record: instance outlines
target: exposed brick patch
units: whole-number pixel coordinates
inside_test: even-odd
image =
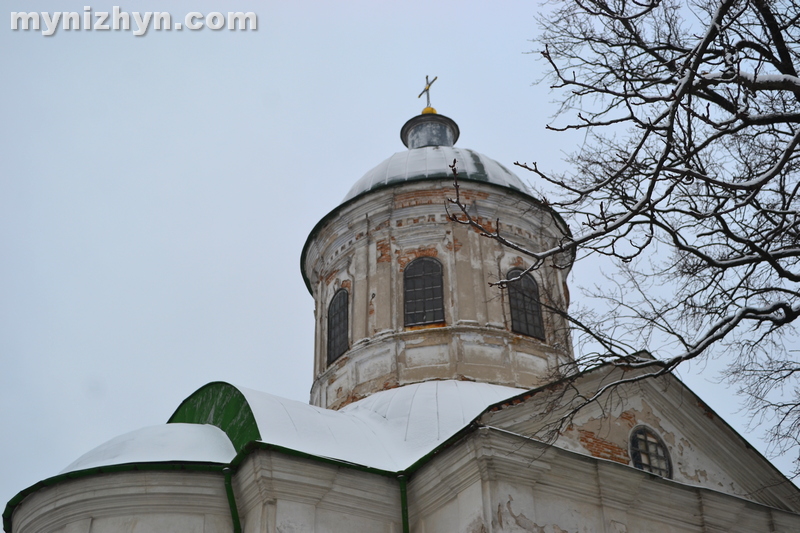
[[[472,219],[482,226],[487,232],[492,233],[496,232],[495,221],[480,216]],[[456,218],[459,222],[464,223],[468,220],[466,214],[460,213],[462,214],[453,214],[452,216]],[[472,226],[468,226],[474,231],[480,233],[480,230]]]
[[[343,280],[341,284],[341,288],[351,290],[352,284],[351,280]]]
[[[596,433],[586,430],[578,429],[579,437],[580,441],[592,456],[609,460],[628,465],[629,461],[628,451],[621,447],[596,435]]]
[[[636,424],[636,417],[634,411],[625,411],[619,415],[619,419],[625,421],[629,428],[633,428]]]
[[[360,400],[369,395],[367,394],[359,394],[354,391],[350,391],[344,398],[331,405],[330,408],[336,410],[340,409],[352,403]],[[377,392],[392,389],[399,387],[399,383],[393,378],[386,381],[373,392]],[[340,387],[337,391],[337,397],[341,397],[343,392]]]
[[[418,224],[423,223],[436,223],[436,215],[430,214],[432,215],[414,217],[405,219],[397,219],[395,222],[396,227],[409,226]],[[446,218],[442,221],[447,222]]]
[[[326,285],[330,285],[330,284],[333,280],[339,271],[337,270],[333,270],[333,271],[326,275],[323,280]]]
[[[438,249],[434,246],[429,246],[425,247],[420,247],[416,249],[400,251],[397,252],[398,255],[397,260],[400,265],[400,271],[402,272],[407,264],[420,257],[436,257],[438,254]]]
[[[445,189],[435,189],[437,190],[413,191],[396,194],[394,198],[394,209],[423,205],[427,205],[438,204],[443,205],[446,199]]]
[[[511,262],[511,266],[520,268],[524,267],[524,261],[522,257],[518,256]]]
[[[706,404],[700,400],[698,399],[697,403],[698,407],[702,410],[704,415],[708,418],[713,420],[714,418],[714,413],[712,409]]]
[[[489,193],[471,190],[464,188],[465,186],[462,181],[460,185],[460,196],[462,203],[466,203],[473,202],[476,200],[481,200],[489,198]],[[445,196],[449,198],[455,198],[456,193],[454,188],[449,188],[445,190]]]
[[[393,379],[387,381],[380,387],[380,391],[393,389],[399,387],[399,383],[395,380]]]
[[[456,197],[454,188],[442,188],[433,190],[413,191],[396,194],[394,198],[394,209],[423,205],[444,205],[447,199]],[[490,194],[483,192],[472,191],[461,188],[460,193],[460,198],[462,202],[467,203],[473,202],[477,199],[487,199]]]
[[[457,252],[461,249],[463,245],[458,239],[454,239],[453,242],[448,242],[445,247],[449,250]]]
[[[356,394],[352,392],[347,395],[347,396],[343,402],[339,407],[340,408],[351,403],[358,401],[364,398],[366,396],[364,395]]]
[[[381,239],[376,242],[376,246],[378,254],[377,263],[387,262],[391,262],[391,247],[389,239]]]
[[[476,217],[476,221],[480,224],[487,230],[492,233],[496,232],[496,228],[494,220],[487,219],[483,217]],[[474,231],[478,231],[477,229]]]
[[[391,222],[387,219],[380,223],[370,230],[370,233],[374,233],[389,227]]]

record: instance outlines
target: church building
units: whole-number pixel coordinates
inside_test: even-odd
[[[551,249],[571,231],[557,212],[533,197],[515,173],[481,153],[457,146],[459,126],[429,106],[400,129],[405,148],[367,172],[309,234],[301,255],[301,273],[315,304],[314,376],[309,405],[222,382],[206,384],[182,402],[166,423],[131,431],[89,451],[60,473],[21,491],[5,508],[2,525],[6,533],[481,533],[800,532],[800,491],[673,375],[629,384],[581,410],[567,425],[557,425],[570,402],[622,374],[610,366],[581,374],[568,386],[551,380],[555,370],[574,359],[568,323],[554,310],[569,308],[568,276],[573,256],[556,257],[528,274],[524,256],[450,219],[445,200],[456,195],[451,164],[458,170],[458,194],[472,217],[492,229],[496,223],[528,249]],[[504,290],[486,283],[521,276]],[[548,441],[542,438],[549,427],[559,428]]]

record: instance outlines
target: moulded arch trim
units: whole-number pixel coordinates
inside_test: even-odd
[[[224,382],[212,382],[200,388],[182,402],[170,418],[167,423],[182,423],[205,424],[213,425],[225,432],[238,454],[250,442],[260,440],[261,436],[254,414],[243,393],[234,386]]]
[[[667,479],[672,479],[674,474],[672,460],[670,450],[660,433],[653,428],[645,424],[638,424],[630,430],[628,437],[628,448],[630,460],[630,465],[639,470],[663,477]],[[648,448],[644,450],[634,445],[634,441],[640,434],[646,437],[651,436],[654,438],[655,449],[651,450]],[[653,464],[652,452],[656,453],[656,459],[663,459],[665,465]],[[648,455],[647,465],[643,465],[642,454]],[[658,447],[663,451],[663,457],[658,457],[657,452]],[[660,473],[661,469],[665,471],[664,474]]]

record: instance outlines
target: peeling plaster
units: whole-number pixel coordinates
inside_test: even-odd
[[[487,533],[487,529],[482,519],[478,517],[473,520],[467,527],[466,533]]]
[[[526,516],[522,511],[515,513],[512,507],[513,498],[510,494],[505,506],[501,503],[498,504],[496,518],[493,519],[493,526],[498,526],[501,531],[515,531],[520,530],[531,533],[577,533],[570,530],[564,529],[556,524],[550,524],[540,525],[535,522]],[[508,515],[507,519],[502,518],[504,514]],[[624,530],[620,533],[625,533]]]
[[[394,253],[398,254],[397,260],[400,266],[400,272],[403,272],[406,265],[415,259],[422,257],[438,257],[438,249],[434,246],[422,246],[418,248],[409,250],[398,250]]]
[[[319,272],[312,289],[317,302],[317,328],[314,345],[318,348],[325,345],[324,311],[335,282],[342,286],[349,281],[354,316],[347,362],[327,367],[318,357],[311,397],[312,404],[328,407],[341,406],[352,398],[382,390],[385,380],[406,383],[427,379],[473,379],[528,388],[539,386],[553,359],[570,356],[569,343],[560,332],[565,326],[548,315],[545,319],[546,336],[552,343],[533,342],[510,333],[506,305],[502,297],[488,298],[482,281],[493,276],[493,264],[502,254],[498,246],[482,242],[473,229],[451,223],[442,206],[443,197],[454,196],[454,189],[440,184],[419,182],[402,189],[389,188],[369,194],[346,206],[309,238],[304,257],[304,268],[309,279]],[[544,207],[526,200],[499,193],[479,183],[465,183],[460,190],[461,198],[469,204],[471,213],[492,231],[498,218],[510,222],[503,224],[504,231],[512,232],[531,245],[551,245],[561,237],[564,228],[542,225]],[[434,257],[443,263],[444,282],[448,285],[446,323],[424,328],[404,327],[402,313],[402,283],[404,267],[418,257]],[[441,345],[441,360],[432,366],[408,365],[402,352],[417,335],[430,338],[425,344]],[[539,281],[543,302],[564,301],[560,276],[545,276]],[[361,371],[371,366],[370,359],[383,368],[388,357],[395,365],[393,373]],[[365,336],[380,344],[391,340],[396,349],[388,355],[376,344],[362,343]],[[479,344],[470,343],[471,327],[484,338]],[[351,266],[365,259],[368,263],[360,269]],[[517,253],[508,260],[524,260]],[[466,251],[469,261],[461,261]]]

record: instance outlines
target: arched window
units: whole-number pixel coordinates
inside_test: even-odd
[[[344,289],[340,289],[334,295],[329,305],[328,311],[327,334],[328,332],[327,351],[327,361],[329,365],[341,356],[349,348],[348,335],[348,292]]]
[[[671,478],[672,474],[670,458],[666,447],[662,440],[652,431],[645,427],[638,427],[632,432],[630,440],[630,449],[632,461],[635,468],[649,472],[665,478]]]
[[[513,269],[507,273],[507,279],[513,279],[523,275],[520,279],[508,284],[508,293],[511,315],[511,328],[514,332],[545,340],[538,287],[533,277],[528,274],[522,275],[524,271],[520,269]]]
[[[404,325],[406,326],[444,322],[443,285],[442,266],[438,260],[428,257],[423,257],[415,260],[407,265],[404,271]]]

